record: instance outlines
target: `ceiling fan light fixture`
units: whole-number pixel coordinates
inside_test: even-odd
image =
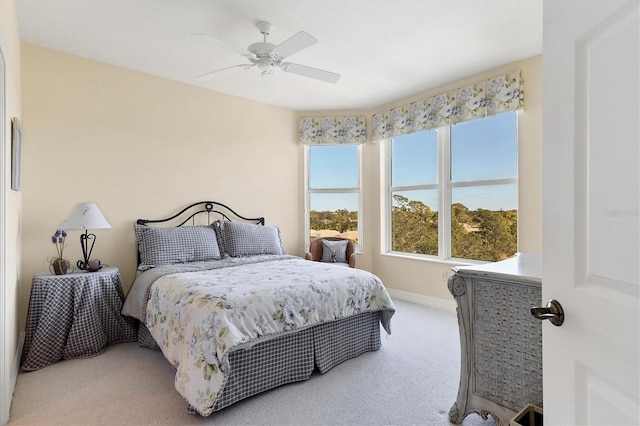
[[[270,59],[261,59],[257,61],[258,68],[259,68],[261,72],[261,76],[263,77],[274,74],[274,68],[275,64],[274,60]]]
[[[265,71],[272,70],[274,65],[273,61],[269,59],[261,59],[256,63],[258,63],[258,67],[261,71]]]

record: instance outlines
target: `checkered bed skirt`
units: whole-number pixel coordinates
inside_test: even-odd
[[[333,367],[351,358],[357,357],[364,352],[378,350],[381,346],[379,312],[367,312],[343,319],[319,325],[257,344],[249,349],[239,349],[229,353],[230,374],[222,394],[216,403],[214,411],[220,410],[238,401],[287,383],[307,380],[317,365],[319,373],[325,373]],[[140,346],[157,350],[159,348],[146,327],[140,324],[138,338]],[[193,414],[198,413],[189,405],[186,410]]]

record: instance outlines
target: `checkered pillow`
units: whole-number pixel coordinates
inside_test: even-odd
[[[217,220],[211,225],[215,231],[218,243],[219,250],[222,258],[228,258],[229,256],[225,249],[224,240],[225,239],[222,228],[227,221]]]
[[[346,251],[348,243],[348,240],[333,241],[327,240],[322,240],[323,248],[323,253],[321,261],[329,263],[348,263],[346,256]]]
[[[215,225],[219,226],[220,234],[222,235],[223,247],[225,253],[232,257],[243,257],[264,254],[270,254],[279,255],[286,254],[282,244],[279,228],[274,226],[266,226],[255,224],[240,223],[229,221],[220,221]]]
[[[152,227],[135,224],[135,230],[140,258],[139,270],[144,270],[158,266],[209,260],[216,260],[221,258],[215,231],[211,226],[190,226],[166,228]]]

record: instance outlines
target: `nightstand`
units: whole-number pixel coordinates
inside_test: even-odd
[[[96,272],[88,272],[84,271],[62,275],[54,275],[50,273],[39,273],[33,277],[27,320],[26,333],[22,356],[22,369],[27,370],[36,370],[56,362],[61,359],[83,358],[96,356],[101,353],[107,345],[118,342],[136,340],[136,325],[133,320],[121,314],[124,297],[119,270],[115,267],[107,266]]]

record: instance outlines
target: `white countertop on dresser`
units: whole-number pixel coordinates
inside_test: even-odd
[[[523,281],[541,283],[542,277],[541,254],[521,252],[523,253],[517,253],[515,257],[501,261],[479,265],[463,266],[458,266],[451,268],[457,275],[472,276],[482,276],[486,277],[516,279]]]

